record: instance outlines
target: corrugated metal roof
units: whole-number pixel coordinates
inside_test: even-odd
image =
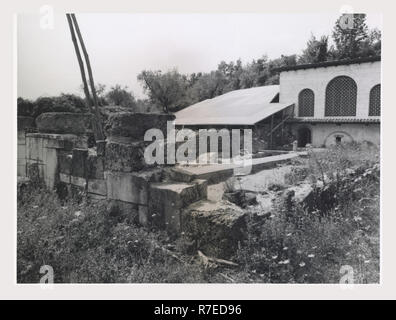
[[[214,98],[205,100],[195,104],[175,113],[176,119],[176,125],[252,125],[293,104],[294,103],[270,103],[279,92],[279,85],[266,86],[232,91]]]

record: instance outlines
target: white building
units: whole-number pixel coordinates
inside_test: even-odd
[[[292,130],[298,140],[300,146],[310,143],[315,146],[327,146],[338,142],[363,141],[368,141],[376,144],[380,144],[380,107],[381,85],[381,64],[380,57],[370,57],[370,58],[342,61],[338,61],[282,68],[280,70],[280,94],[279,101],[284,103],[293,101],[295,103],[294,118],[288,121],[292,124]]]
[[[272,148],[283,144],[291,137],[297,140],[300,147],[310,144],[317,147],[328,146],[332,144],[356,141],[361,142],[366,141],[376,144],[380,144],[380,131],[381,61],[380,57],[370,57],[351,60],[334,61],[279,68],[280,78],[280,85],[237,90],[195,104],[176,113],[176,126],[181,127],[189,127],[195,129],[212,127],[217,129],[226,128],[244,128],[249,127],[253,129],[253,150]]]

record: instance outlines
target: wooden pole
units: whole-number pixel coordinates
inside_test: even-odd
[[[81,56],[76,37],[72,21],[70,14],[66,14],[67,19],[69,26],[70,31],[72,40],[75,50],[77,58],[79,64],[80,72],[83,84],[83,86],[85,97],[85,104],[88,110],[94,115],[94,113],[92,107],[91,100],[84,68],[84,63]],[[95,141],[99,139],[100,135],[98,131],[97,122],[95,118],[95,116],[92,120],[93,129],[95,137]]]
[[[87,68],[89,80],[90,85],[94,104],[95,110],[94,116],[95,115],[98,128],[98,140],[104,141],[104,136],[102,126],[100,119],[100,117],[98,105],[98,101],[96,93],[92,71],[89,58],[83,39],[76,19],[75,14],[70,14],[80,43],[81,48],[83,52]]]

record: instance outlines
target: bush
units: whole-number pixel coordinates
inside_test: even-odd
[[[149,232],[143,228],[118,221],[116,217],[111,217],[106,211],[106,206],[101,203],[77,202],[70,200],[62,202],[54,193],[41,189],[31,187],[24,190],[23,194],[19,194],[18,207],[17,279],[19,283],[38,283],[42,275],[39,272],[41,265],[50,265],[54,270],[55,282],[102,283],[141,282],[203,282],[205,275],[197,264],[182,264],[164,250],[169,244],[169,240],[165,234],[160,232]]]
[[[43,113],[48,112],[64,112],[81,113],[88,112],[83,99],[75,95],[71,94],[61,94],[60,96],[54,97],[41,97],[37,98],[34,104],[33,117],[36,117]]]
[[[318,182],[325,175],[326,185],[320,188],[314,189],[314,205],[310,211],[297,204],[287,208],[282,201],[267,220],[248,219],[248,238],[242,245],[238,253],[238,261],[245,266],[246,271],[259,275],[262,282],[287,283],[338,283],[340,279],[340,267],[344,265],[353,266],[355,283],[379,283],[379,201],[380,172],[376,156],[361,147],[355,145],[327,150],[321,154],[311,154],[309,174],[317,177]],[[323,199],[322,194],[326,195],[327,199]],[[327,198],[330,194],[332,202]]]
[[[24,99],[20,97],[17,100],[17,115],[20,116],[33,116],[34,104],[33,102],[27,99]]]

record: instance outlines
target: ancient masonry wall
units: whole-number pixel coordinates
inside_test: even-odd
[[[70,195],[85,195],[93,200],[106,200],[111,212],[124,214],[128,219],[145,226],[154,225],[174,233],[181,233],[182,210],[193,203],[205,199],[207,194],[207,184],[205,180],[193,179],[184,182],[172,173],[172,166],[147,164],[144,158],[144,149],[150,142],[144,142],[144,135],[147,129],[157,128],[166,133],[166,122],[173,119],[172,115],[138,114],[126,113],[114,115],[110,120],[106,132],[107,138],[105,147],[89,148],[89,138],[91,134],[88,129],[82,130],[85,124],[74,115],[63,113],[47,113],[36,118],[37,132],[30,132],[35,123],[21,123],[18,127],[18,176],[42,182],[49,188]]]

